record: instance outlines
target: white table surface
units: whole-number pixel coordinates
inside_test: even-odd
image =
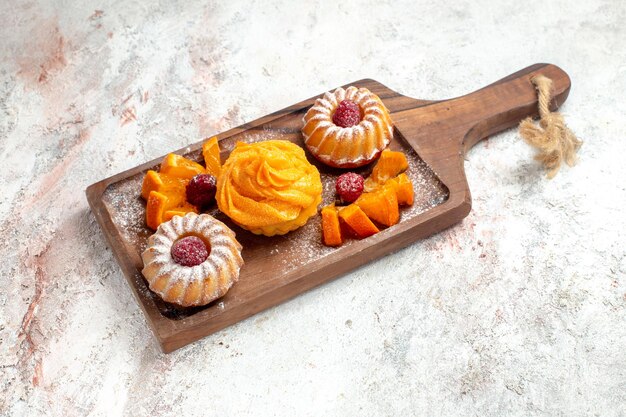
[[[626,4],[620,0],[498,2],[490,1],[286,2],[110,1],[89,2],[16,0],[0,2],[0,341],[0,416],[172,416],[457,416],[625,416],[626,412]],[[83,190],[89,184],[214,134],[350,81],[371,77],[408,96],[438,100],[468,93],[538,61],[560,65],[572,77],[572,91],[562,109],[570,126],[584,141],[578,165],[548,181],[516,131],[510,130],[480,143],[467,155],[465,165],[473,197],[473,210],[461,224],[171,354],[162,355],[87,204]]]

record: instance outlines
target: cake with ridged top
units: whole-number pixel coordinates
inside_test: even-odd
[[[243,262],[241,255],[242,245],[235,239],[235,233],[220,221],[207,214],[188,213],[184,217],[175,216],[169,221],[160,224],[157,230],[148,240],[148,246],[142,254],[144,265],[142,272],[151,290],[160,296],[164,301],[187,307],[205,305],[223,296],[239,278],[239,272]]]
[[[322,97],[317,99],[315,103],[307,112],[304,117],[304,126],[302,132],[306,146],[315,157],[322,162],[332,167],[349,168],[362,166],[374,160],[389,143],[393,135],[393,128],[389,112],[378,96],[367,89],[351,86],[346,89],[338,88],[332,93],[328,92]]]

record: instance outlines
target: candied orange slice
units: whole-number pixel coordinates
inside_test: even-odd
[[[194,176],[205,172],[204,167],[196,162],[176,154],[168,154],[161,163],[160,173],[167,174],[174,177],[189,179],[193,178]]]
[[[364,193],[356,200],[354,204],[358,205],[369,218],[385,226],[390,226],[399,222],[399,215],[398,202],[396,194],[395,187],[390,187],[384,186],[373,192]]]
[[[170,197],[177,195],[172,204],[177,205],[185,200],[186,187],[189,180],[182,178],[174,177],[170,175],[161,173],[151,170],[149,170],[146,174],[143,181],[141,194],[143,198],[147,200],[151,191],[157,191]]]
[[[363,211],[355,204],[351,204],[343,208],[339,212],[339,216],[359,238],[364,238],[379,232],[379,230]]]
[[[395,177],[406,170],[408,167],[408,162],[404,153],[386,149],[383,150],[379,159],[373,169],[372,174],[365,180],[364,187],[365,191],[371,191],[377,188],[388,180]]]
[[[339,246],[343,243],[340,226],[338,214],[336,207],[332,204],[321,209],[322,222],[323,240],[325,245],[330,246]]]
[[[188,203],[184,203],[184,205],[175,207],[171,209],[165,211],[163,215],[163,221],[170,221],[173,217],[177,215],[182,217],[186,214],[190,212],[199,213],[196,207]]]
[[[392,185],[395,190],[396,195],[399,205],[412,205],[414,201],[414,190],[413,185],[406,173],[402,173],[396,177],[389,180],[388,183]]]
[[[175,216],[179,216],[184,217],[187,212],[178,210],[168,210],[166,211],[165,211],[162,218],[164,223],[165,222],[170,220]]]
[[[202,148],[202,153],[204,158],[206,169],[206,173],[210,174],[218,178],[221,171],[221,167],[220,150],[217,138],[216,136],[209,138],[203,145]]]
[[[175,190],[170,190],[164,193],[169,199],[168,204],[168,210],[174,207],[178,207],[183,205],[188,204],[186,200],[186,193],[185,189],[179,189]]]
[[[168,197],[164,194],[160,193],[156,191],[151,191],[148,196],[146,210],[146,222],[148,227],[154,230],[156,230],[163,221],[164,213],[166,211],[168,203]]]
[[[153,170],[149,170],[146,174],[142,184],[141,195],[146,201],[151,191],[158,191],[163,184],[163,182],[160,177],[158,172]]]

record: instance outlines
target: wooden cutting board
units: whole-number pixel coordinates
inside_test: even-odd
[[[163,351],[169,352],[278,304],[364,264],[457,223],[467,215],[471,208],[471,197],[464,171],[464,153],[480,140],[517,124],[527,116],[537,116],[537,96],[530,79],[539,73],[553,79],[554,88],[552,108],[556,108],[568,98],[570,79],[566,73],[554,65],[535,64],[476,92],[458,98],[440,101],[419,100],[400,95],[376,81],[368,79],[356,81],[348,85],[367,88],[379,96],[390,111],[394,126],[394,136],[390,148],[405,151],[409,160],[408,174],[414,183],[416,198],[413,206],[402,209],[400,223],[364,240],[349,240],[337,249],[321,245],[320,216],[315,216],[302,228],[284,236],[270,237],[256,236],[236,226],[214,208],[210,213],[234,229],[243,247],[244,264],[239,280],[224,297],[204,307],[180,308],[164,302],[149,290],[141,274],[142,265],[141,254],[152,231],[144,227],[145,204],[140,197],[141,182],[146,171],[157,167],[162,157],[116,175],[89,186],[86,191],[90,206],[117,260]],[[237,141],[255,142],[270,139],[285,139],[304,146],[301,133],[302,117],[319,95],[218,135],[223,162]],[[324,188],[324,205],[334,201],[334,181],[341,171],[319,163],[309,156],[320,171]],[[201,142],[175,152],[201,162]],[[366,175],[372,166],[356,170]]]

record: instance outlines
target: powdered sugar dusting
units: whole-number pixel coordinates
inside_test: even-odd
[[[144,174],[142,173],[113,184],[109,186],[103,195],[103,202],[107,208],[113,222],[117,228],[121,233],[123,238],[131,245],[138,248],[140,253],[144,250],[147,245],[147,239],[152,233],[145,225],[145,203],[141,197],[140,192]]]
[[[406,156],[409,163],[409,167],[406,173],[412,182],[414,188],[415,196],[413,206],[401,209],[401,220],[413,218],[445,202],[449,198],[449,193],[446,187],[439,180],[435,174],[425,162],[415,154],[415,152],[411,149]]]

